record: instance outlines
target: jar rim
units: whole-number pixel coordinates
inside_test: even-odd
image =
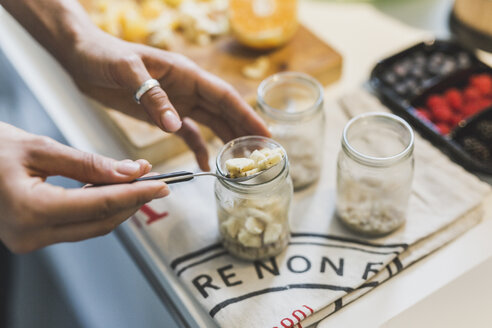
[[[274,74],[263,80],[260,84],[257,90],[257,100],[260,110],[277,119],[289,121],[297,120],[306,115],[314,114],[318,109],[322,108],[324,91],[322,85],[314,78],[304,73],[292,71],[287,71]],[[290,80],[294,81],[297,80],[309,85],[315,89],[317,93],[316,95],[316,99],[312,105],[301,111],[293,112],[288,112],[271,106],[266,103],[264,99],[267,91],[268,91],[267,86],[278,83],[284,80]]]
[[[362,164],[379,167],[384,166],[389,166],[399,162],[408,157],[413,153],[415,136],[412,128],[407,122],[398,116],[390,113],[378,112],[371,112],[358,115],[352,118],[346,125],[343,131],[342,142],[342,147],[351,158]],[[364,154],[353,147],[348,140],[348,133],[351,127],[360,120],[371,118],[379,118],[377,117],[387,119],[396,123],[405,129],[409,136],[408,143],[402,151],[392,156],[382,157],[372,156]]]
[[[284,155],[282,159],[282,167],[278,173],[273,177],[269,180],[257,183],[234,182],[223,179],[218,179],[220,183],[229,188],[244,192],[252,192],[253,190],[258,188],[263,189],[264,186],[269,186],[273,182],[283,175],[287,175],[285,173],[286,171],[288,175],[288,159],[287,154],[284,148],[277,142],[273,139],[261,136],[244,136],[232,140],[227,143],[223,145],[216,157],[216,172],[220,175],[225,177],[229,173],[224,171],[220,164],[222,158],[225,151],[231,148],[237,144],[244,143],[248,141],[260,141],[274,146],[282,149]]]

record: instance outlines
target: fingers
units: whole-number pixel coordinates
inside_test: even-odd
[[[244,127],[248,134],[257,135],[270,136],[270,133],[266,125],[263,121],[229,84],[215,76],[207,72],[203,72],[199,76],[197,82],[197,93],[203,98],[207,104],[212,104],[207,106],[208,110],[216,110],[217,107],[220,111],[220,115],[222,115],[227,119],[239,124]]]
[[[140,98],[140,102],[145,110],[155,123],[158,126],[165,131],[170,133],[175,132],[181,128],[181,120],[177,112],[171,103],[165,91],[160,87],[154,87],[149,90]],[[134,92],[146,81],[152,78],[140,57],[136,56],[128,59],[126,65],[123,66],[123,69],[119,68],[118,79],[127,87]]]
[[[119,161],[99,155],[88,153],[66,146],[48,138],[40,137],[30,143],[30,150],[28,156],[28,166],[31,170],[33,175],[49,176],[60,175],[74,179],[83,182],[96,184],[111,183],[119,183],[131,181],[149,172],[151,167],[148,161],[142,159],[135,161],[127,160]]]
[[[126,184],[114,185],[90,188],[66,189],[55,187],[45,183],[38,184],[32,188],[30,197],[35,204],[38,214],[38,224],[43,226],[48,225],[56,225],[90,221],[100,221],[127,211],[141,206],[154,199],[164,197],[169,194],[169,190],[166,184],[160,181],[143,181],[130,184]]]
[[[56,225],[49,225],[41,227],[38,229],[27,230],[17,234],[8,244],[9,248],[16,253],[26,253],[53,244],[63,242],[72,242],[79,241],[108,234],[137,211],[141,206],[136,207],[124,210],[108,218],[94,221],[86,221],[78,223],[72,223]]]
[[[223,142],[227,142],[232,139],[236,137],[236,134],[228,122],[219,116],[213,114],[205,109],[201,107],[197,107],[190,113],[190,117],[198,122],[203,124],[211,128],[214,132]]]
[[[172,105],[166,93],[159,87],[154,87],[144,94],[141,99],[141,103],[146,111],[156,124],[158,126],[163,130],[170,133],[176,132],[181,128],[182,122],[177,112]]]
[[[194,90],[193,97],[198,97],[199,99],[196,103],[215,116],[219,116],[235,124],[230,124],[231,128],[241,126],[245,130],[244,134],[248,134],[270,136],[270,133],[262,119],[253,110],[229,84],[216,76],[201,69],[189,59],[179,55],[165,52],[155,49],[142,48],[141,50],[146,66],[157,76],[164,76],[163,82],[166,89],[175,87],[175,81],[166,80],[166,77],[173,75],[170,73],[178,71],[183,84],[187,90]],[[209,127],[214,128],[214,122],[210,122],[210,124],[206,123]],[[165,61],[166,65],[161,64]]]
[[[77,81],[77,85],[82,92],[87,95],[96,100],[106,107],[115,109],[121,112],[146,122],[154,124],[154,122],[144,109],[143,111],[141,106],[134,101],[133,97],[129,91],[125,89],[106,88],[90,84],[81,83]]]
[[[209,160],[208,153],[205,140],[200,132],[199,128],[190,118],[184,118],[182,127],[176,134],[180,136],[185,141],[188,146],[194,153],[198,164],[201,170],[205,171],[209,171],[210,169],[208,161]]]
[[[109,233],[131,216],[141,207],[137,206],[126,210],[124,210],[117,214],[100,221],[94,221],[84,222],[52,227],[46,232],[45,244],[48,244],[62,242],[74,242],[84,240],[90,238],[104,235]]]
[[[18,177],[20,183],[9,191],[15,205],[9,208],[3,221],[1,233],[2,240],[14,253],[25,253],[53,243],[65,241],[73,241],[97,236],[109,232],[143,205],[153,199],[164,197],[170,193],[165,183],[158,181],[144,181],[132,184],[125,184],[85,189],[65,189],[41,182],[40,179],[25,179]]]

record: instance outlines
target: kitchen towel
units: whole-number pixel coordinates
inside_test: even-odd
[[[338,105],[327,108],[326,142],[321,180],[315,185],[295,194],[290,218],[291,240],[286,250],[277,257],[261,261],[247,262],[230,257],[220,243],[213,188],[214,178],[203,178],[173,186],[171,196],[147,204],[133,217],[132,224],[138,227],[187,288],[220,327],[305,327],[318,322],[387,280],[411,264],[449,242],[479,222],[482,215],[480,204],[490,191],[490,187],[454,163],[425,140],[416,135],[415,148],[415,174],[406,224],[389,236],[375,239],[366,239],[347,231],[335,216],[335,196],[336,159],[340,146],[340,138],[345,123],[353,116],[363,112],[388,111],[377,99],[362,89],[341,98]]]

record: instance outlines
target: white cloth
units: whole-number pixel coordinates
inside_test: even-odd
[[[198,178],[193,181],[172,186],[172,195],[165,199],[153,201],[147,208],[138,212],[132,222],[140,227],[162,257],[172,268],[183,283],[221,327],[293,327],[300,322],[303,327],[313,324],[341,308],[472,227],[482,218],[480,204],[491,189],[452,161],[417,135],[415,149],[415,176],[406,225],[387,237],[375,239],[365,239],[349,232],[343,228],[334,216],[336,163],[343,127],[349,118],[361,111],[388,111],[375,98],[360,89],[356,93],[346,96],[341,100],[342,108],[327,108],[327,133],[322,176],[317,184],[295,195],[290,222],[292,237],[287,249],[274,259],[251,263],[238,260],[228,255],[220,244],[212,178]],[[150,211],[161,214],[163,219],[149,222]]]

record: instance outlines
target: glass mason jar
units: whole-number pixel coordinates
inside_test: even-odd
[[[356,232],[370,236],[377,236],[389,233],[401,226],[405,221],[408,202],[410,196],[414,167],[413,153],[414,145],[414,134],[409,124],[397,116],[386,113],[366,113],[353,118],[345,127],[343,132],[341,150],[338,157],[337,176],[337,215],[346,226]]]
[[[298,190],[308,186],[319,178],[323,157],[323,150],[325,131],[325,119],[323,95],[323,89],[319,82],[306,74],[295,72],[285,72],[276,74],[262,81],[257,91],[257,104],[260,114],[268,125],[274,139],[278,141],[286,149],[289,159],[291,176],[293,181],[294,189]]]
[[[221,238],[224,246],[231,254],[243,259],[252,260],[267,258],[279,254],[287,245],[290,236],[289,221],[289,212],[293,191],[292,183],[289,173],[289,162],[286,154],[281,162],[267,172],[254,179],[242,182],[232,182],[221,179],[217,179],[215,183],[215,194]],[[247,157],[256,149],[282,147],[278,143],[268,138],[256,136],[248,136],[235,139],[224,145],[217,156],[216,163],[217,173],[225,177],[228,173],[224,163],[229,159],[240,157]]]

